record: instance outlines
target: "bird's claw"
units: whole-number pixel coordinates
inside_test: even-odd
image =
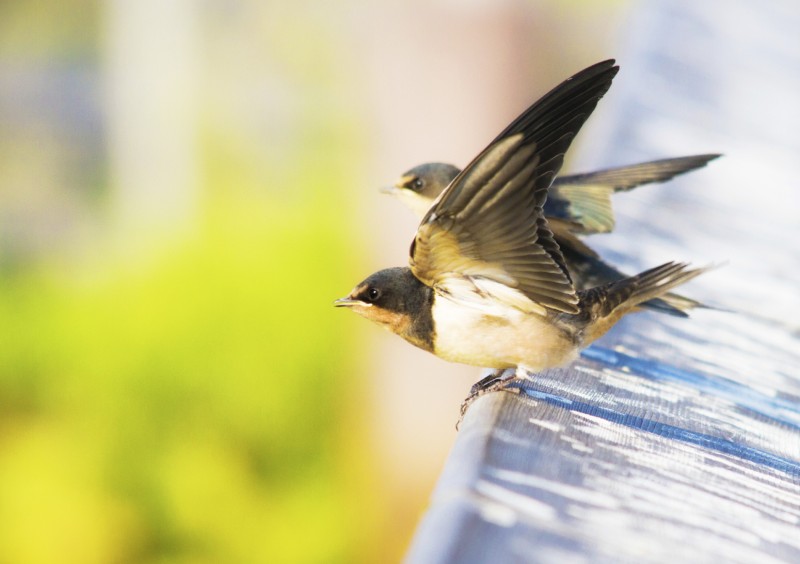
[[[515,372],[510,372],[508,376],[502,368],[494,371],[474,384],[471,388],[469,394],[462,403],[460,409],[460,416],[456,424],[456,430],[458,430],[467,410],[472,403],[484,394],[504,389],[508,384],[516,378]]]

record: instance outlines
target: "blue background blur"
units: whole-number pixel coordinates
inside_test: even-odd
[[[415,224],[410,214],[376,190],[419,162],[439,159],[463,165],[532,100],[581,67],[614,55],[612,38],[624,19],[625,2],[538,1],[410,2],[209,0],[48,1],[0,3],[0,560],[7,562],[393,562],[401,557],[453,438],[458,407],[477,371],[451,368],[330,304],[376,268],[404,263]]]

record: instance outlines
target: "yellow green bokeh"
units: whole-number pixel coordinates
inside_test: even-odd
[[[355,485],[368,474],[367,459],[356,450],[358,427],[342,428],[354,398],[347,342],[336,328],[330,302],[347,285],[345,235],[328,211],[331,171],[324,169],[292,179],[317,197],[289,203],[213,195],[195,231],[134,258],[104,255],[70,268],[61,261],[30,263],[1,278],[0,302],[0,544],[6,562],[226,561],[351,561],[358,558],[371,524],[369,490]],[[209,176],[224,178],[224,170]]]

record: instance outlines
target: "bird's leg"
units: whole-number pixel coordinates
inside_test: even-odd
[[[455,428],[458,428],[469,406],[479,397],[487,393],[504,388],[508,383],[517,377],[517,373],[515,370],[499,369],[495,369],[489,374],[474,384],[471,388],[469,396],[462,402],[459,420]]]
[[[470,397],[472,397],[493,384],[497,381],[502,380],[505,369],[494,369],[489,374],[471,386]]]

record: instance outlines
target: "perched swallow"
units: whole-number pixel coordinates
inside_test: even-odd
[[[557,86],[514,120],[501,137],[481,152],[447,187],[424,216],[410,248],[410,266],[385,269],[370,276],[334,305],[348,308],[445,360],[496,369],[497,377],[480,381],[472,394],[506,383],[499,371],[514,367],[513,377],[574,361],[580,350],[599,337],[640,303],[655,298],[702,273],[705,269],[690,269],[686,264],[668,263],[613,283],[577,292],[543,211],[546,196],[572,140],[609,87],[618,70],[612,59],[589,67]]]
[[[701,168],[721,154],[704,154],[652,161],[586,173],[557,177],[549,191],[544,207],[544,212],[549,221],[562,220],[566,229],[575,234],[584,235],[609,232],[613,230],[615,223],[611,199],[612,194],[631,190],[641,185],[668,181],[676,176]],[[432,162],[419,165],[405,172],[393,186],[383,187],[382,191],[396,197],[409,207],[419,218],[423,217],[435,199],[461,171],[452,164]]]

